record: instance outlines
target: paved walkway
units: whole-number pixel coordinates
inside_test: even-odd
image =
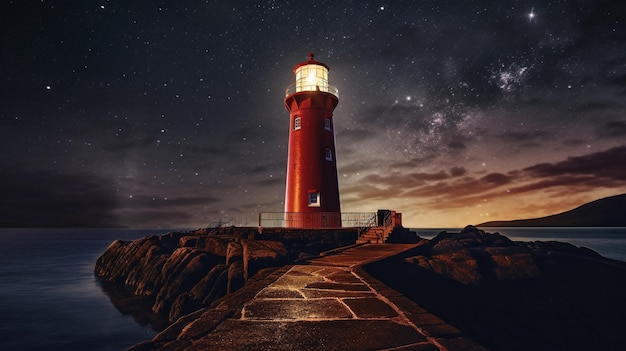
[[[362,264],[400,253],[415,245],[385,244],[360,246],[337,253],[310,260],[308,264],[288,267],[274,282],[264,287],[244,303],[235,313],[220,321],[213,331],[193,341],[187,350],[404,350],[486,350],[480,346],[462,336],[460,331],[417,305],[372,277],[361,268]]]

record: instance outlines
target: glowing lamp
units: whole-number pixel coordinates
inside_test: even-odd
[[[300,63],[293,69],[296,77],[296,82],[286,89],[286,97],[295,92],[318,91],[330,93],[338,97],[338,92],[337,88],[329,84],[328,80],[329,68],[326,64],[314,60],[314,55],[310,52],[308,61]]]

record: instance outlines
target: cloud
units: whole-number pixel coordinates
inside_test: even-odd
[[[534,130],[532,131],[507,131],[503,133],[494,136],[497,138],[508,144],[511,143],[517,144],[522,143],[527,143],[537,139],[542,140],[550,133],[546,132],[547,131]]]
[[[272,177],[270,178],[266,178],[256,181],[253,183],[255,186],[266,187],[276,187],[283,186],[285,183],[285,179],[281,177]]]
[[[467,171],[464,167],[454,167],[450,169],[450,173],[452,177],[456,177],[464,175],[468,172]]]
[[[587,143],[588,142],[583,139],[566,139],[561,142],[563,146],[570,147],[578,146],[583,145]]]
[[[544,163],[525,168],[522,170],[531,177],[547,178],[552,177],[561,177],[566,175],[575,176],[591,176],[607,180],[615,180],[621,182],[626,182],[626,169],[623,164],[626,164],[626,146],[620,146],[603,151],[582,156],[570,157],[563,161],[555,163]]]
[[[449,200],[448,206],[454,207],[455,203],[461,204],[465,201],[464,197],[483,196],[487,193],[494,191],[497,188],[510,183],[516,178],[510,175],[506,175],[499,173],[491,173],[482,177],[474,177],[468,176],[457,178],[447,181],[441,181],[432,183],[406,191],[403,196],[422,198],[440,198]]]
[[[623,88],[626,86],[626,74],[622,74],[617,76],[616,76],[610,80],[610,84],[614,85],[622,89],[622,94],[626,93],[626,89]]]
[[[95,176],[79,173],[71,174],[54,172],[42,170],[24,170],[14,169],[4,164],[0,176],[0,191],[3,195],[0,199],[0,223],[4,225],[25,226],[90,227],[107,227],[120,225],[114,213],[118,205],[118,201],[115,194],[115,185],[107,179]]]
[[[601,137],[612,138],[626,138],[626,121],[608,121],[597,130],[597,134]]]
[[[182,223],[187,223],[187,225],[191,225],[193,223],[192,219],[194,218],[189,211],[175,210],[168,211],[164,210],[144,210],[124,209],[116,212],[116,215],[119,221],[123,223],[132,223],[134,227],[156,227],[173,228],[180,227]]]
[[[466,144],[460,141],[456,140],[451,140],[447,145],[450,149],[463,150],[467,148]]]
[[[358,182],[359,186],[353,185],[341,191],[349,196],[349,203],[376,200],[394,201],[399,198],[409,201],[416,201],[422,205],[424,210],[441,210],[468,207],[483,203],[489,199],[496,199],[517,198],[523,194],[557,194],[561,196],[570,191],[580,195],[587,192],[605,189],[618,189],[626,187],[626,170],[623,166],[626,162],[626,147],[622,146],[586,155],[568,158],[558,162],[537,164],[521,169],[504,172],[493,172],[485,174],[473,173],[462,167],[454,167],[447,171],[402,173],[394,172],[387,174],[371,174],[364,177]]]
[[[217,203],[223,200],[210,196],[179,197],[160,198],[147,196],[135,196],[137,195],[118,201],[118,203],[120,208],[126,208],[139,209],[148,208],[152,209],[169,208],[177,208],[196,205],[208,205]]]
[[[0,175],[0,191],[3,195],[0,199],[0,226],[71,227],[177,227],[200,215],[203,207],[216,205],[222,201],[219,197],[202,195],[186,196],[154,197],[146,195],[120,195],[128,191],[117,191],[129,186],[137,192],[149,192],[144,183],[129,183],[121,184],[114,180],[90,174],[78,173],[64,173],[42,170],[11,169],[5,165]]]

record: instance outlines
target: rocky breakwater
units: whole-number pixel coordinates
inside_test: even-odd
[[[489,233],[469,225],[459,233],[442,232],[431,240],[423,239],[419,246],[400,257],[395,257],[364,267],[373,275],[457,327],[477,342],[493,350],[622,350],[626,342],[626,336],[623,332],[626,309],[623,298],[626,294],[626,263],[606,258],[589,249],[562,242],[549,241],[515,242],[498,233]]]
[[[217,300],[243,287],[250,278],[258,274],[268,274],[274,268],[282,266],[298,258],[315,255],[322,251],[352,243],[356,240],[356,232],[346,231],[333,232],[323,231],[308,233],[301,231],[276,229],[261,231],[257,228],[228,227],[184,232],[174,232],[158,236],[149,236],[133,241],[115,240],[96,261],[94,271],[99,278],[108,282],[116,282],[132,288],[135,295],[148,297],[153,300],[152,311],[157,314],[166,315],[171,323],[184,315],[210,305]]]
[[[405,260],[420,269],[441,275],[466,285],[477,285],[486,280],[502,280],[532,278],[540,275],[540,270],[534,257],[534,248],[526,245],[518,245],[505,236],[495,233],[487,233],[472,226],[468,226],[460,233],[452,233],[442,232],[430,241],[426,241],[415,256],[409,257]],[[569,245],[575,251],[583,250]],[[583,254],[589,254],[586,250]]]

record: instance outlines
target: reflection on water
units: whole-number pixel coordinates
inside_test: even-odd
[[[134,295],[132,289],[119,283],[105,281],[95,277],[97,283],[110,300],[113,306],[124,315],[131,316],[135,322],[142,326],[150,326],[154,331],[159,332],[165,329],[168,325],[167,317],[158,315],[152,312],[151,308],[154,302],[153,298]]]

